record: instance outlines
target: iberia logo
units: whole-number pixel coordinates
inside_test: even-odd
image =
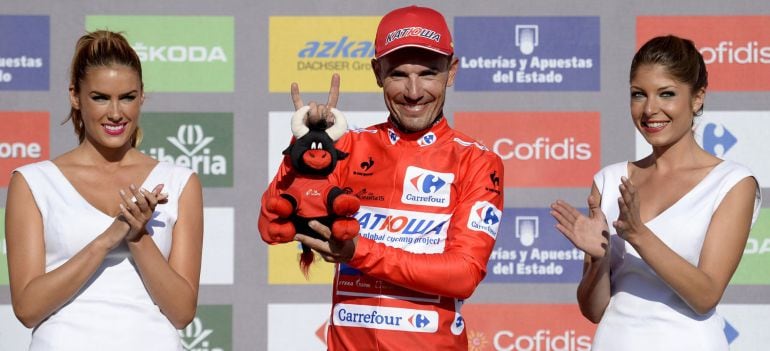
[[[183,329],[178,331],[185,351],[227,351],[232,350],[232,306],[228,305],[200,305],[197,309],[197,314],[193,321]]]
[[[269,21],[269,92],[289,92],[291,82],[300,82],[300,92],[326,92],[329,88],[329,79],[333,73],[339,73],[345,78],[342,87],[342,92],[375,92],[379,91],[372,73],[370,62],[374,55],[374,38],[379,17],[371,16],[358,17],[354,16],[335,17],[329,16],[270,16]]]
[[[144,137],[139,147],[141,151],[161,161],[168,162],[191,169],[197,173],[205,187],[231,187],[233,183],[233,113],[143,113],[141,123]]]
[[[49,114],[45,112],[6,112],[0,111],[0,125],[4,126],[0,130],[0,187],[7,187],[13,170],[23,165],[49,159]],[[77,138],[73,134],[72,138]]]
[[[455,116],[455,125],[457,129],[476,138],[483,144],[488,146],[503,159],[505,169],[514,171],[505,172],[504,185],[511,187],[587,187],[591,185],[593,174],[600,168],[600,118],[598,112],[457,112]]]
[[[672,34],[693,40],[696,46],[702,54],[709,73],[709,89],[727,91],[770,91],[770,16],[642,16],[637,18],[637,48],[654,36]]]

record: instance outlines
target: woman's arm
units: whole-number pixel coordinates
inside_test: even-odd
[[[193,320],[196,311],[201,261],[203,230],[203,214],[201,185],[197,175],[192,174],[180,195],[178,217],[173,229],[171,251],[167,262],[149,235],[141,235],[137,241],[128,240],[128,246],[147,290],[155,303],[174,326],[178,329],[182,329]]]
[[[99,267],[109,251],[118,245],[124,239],[129,228],[128,224],[116,219],[109,228],[66,262],[51,272],[45,273],[45,247],[42,217],[28,185],[22,175],[18,172],[13,174],[9,185],[6,207],[6,237],[11,296],[14,312],[23,325],[29,328],[36,326],[66,303],[72,299]]]
[[[755,178],[747,177],[737,183],[726,195],[713,215],[702,247],[698,267],[694,266],[668,247],[641,222],[638,209],[638,199],[635,187],[629,180],[623,178],[621,187],[620,216],[614,224],[620,235],[632,245],[648,265],[697,313],[705,314],[717,305],[739,263],[749,235],[757,186]]]

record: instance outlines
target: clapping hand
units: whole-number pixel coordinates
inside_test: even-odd
[[[558,200],[551,205],[552,210],[550,213],[557,221],[556,228],[579,249],[583,251],[595,259],[597,259],[605,256],[609,245],[609,234],[608,227],[605,216],[599,206],[599,200],[593,195],[588,197],[589,216],[586,216],[570,205],[562,200]]]
[[[120,195],[122,202],[120,205],[120,214],[119,219],[125,222],[129,225],[129,229],[125,239],[129,241],[137,241],[142,235],[146,233],[145,226],[152,218],[155,208],[158,204],[162,204],[168,202],[168,195],[160,192],[163,188],[163,184],[157,185],[151,192],[144,189],[137,189],[132,183],[129,187],[128,192],[122,189],[120,191]]]
[[[621,177],[621,183],[619,186],[621,196],[618,198],[619,214],[618,219],[613,222],[613,226],[616,230],[619,236],[628,241],[632,241],[637,236],[648,231],[641,219],[638,192],[636,188],[630,180],[625,177]]]

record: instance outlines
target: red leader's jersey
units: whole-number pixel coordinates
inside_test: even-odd
[[[389,122],[349,132],[336,143],[337,148],[350,154],[346,159],[341,161],[328,180],[361,199],[361,209],[354,215],[362,227],[354,256],[349,263],[337,265],[333,290],[333,305],[327,337],[328,350],[468,350],[467,338],[460,308],[464,300],[472,294],[485,275],[487,262],[495,242],[503,207],[503,168],[501,159],[478,142],[450,128],[443,118],[428,130],[410,134],[401,133]],[[290,165],[286,159],[264,195],[259,225],[263,240],[270,242],[265,235],[266,224],[274,217],[264,211],[264,198],[281,191],[277,186]]]

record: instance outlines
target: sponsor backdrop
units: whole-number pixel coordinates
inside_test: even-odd
[[[143,0],[116,2],[30,0],[4,3],[0,23],[0,335],[0,350],[22,350],[28,342],[31,332],[16,321],[11,308],[3,224],[10,171],[21,165],[57,157],[77,144],[70,124],[61,125],[68,112],[68,68],[76,39],[87,30],[103,28],[124,32],[142,59],[146,96],[141,123],[146,136],[139,149],[156,158],[188,167],[198,172],[204,187],[204,246],[198,314],[193,322],[179,332],[186,350],[325,350],[325,332],[329,318],[333,265],[314,263],[308,280],[298,270],[296,244],[264,246],[256,230],[259,198],[277,168],[291,135],[288,122],[293,108],[289,94],[290,82],[298,82],[304,101],[325,101],[331,73],[341,74],[340,110],[346,111],[353,129],[384,121],[387,113],[370,68],[375,28],[380,17],[392,8],[412,4],[404,0],[384,2],[298,1],[257,2],[244,0],[168,2]],[[558,197],[584,208],[593,174],[604,165],[645,156],[650,150],[629,123],[628,65],[635,50],[652,35],[674,33],[694,39],[709,66],[710,82],[705,111],[693,130],[704,149],[720,157],[738,161],[752,168],[766,191],[770,182],[765,134],[770,125],[770,14],[770,3],[758,1],[685,0],[672,3],[660,0],[645,2],[489,1],[478,7],[466,3],[429,0],[422,3],[442,11],[453,31],[460,70],[447,98],[446,115],[451,124],[501,155],[505,165],[505,209],[485,279],[463,309],[471,350],[587,350],[596,328],[579,314],[574,295],[584,256],[557,232],[547,206]],[[733,350],[766,350],[770,341],[764,329],[770,310],[770,214],[764,207],[745,249],[743,259],[718,309],[726,317],[725,332]],[[343,266],[344,279],[355,279],[356,271]],[[356,216],[368,226],[370,213]],[[379,196],[363,190],[358,196]]]

